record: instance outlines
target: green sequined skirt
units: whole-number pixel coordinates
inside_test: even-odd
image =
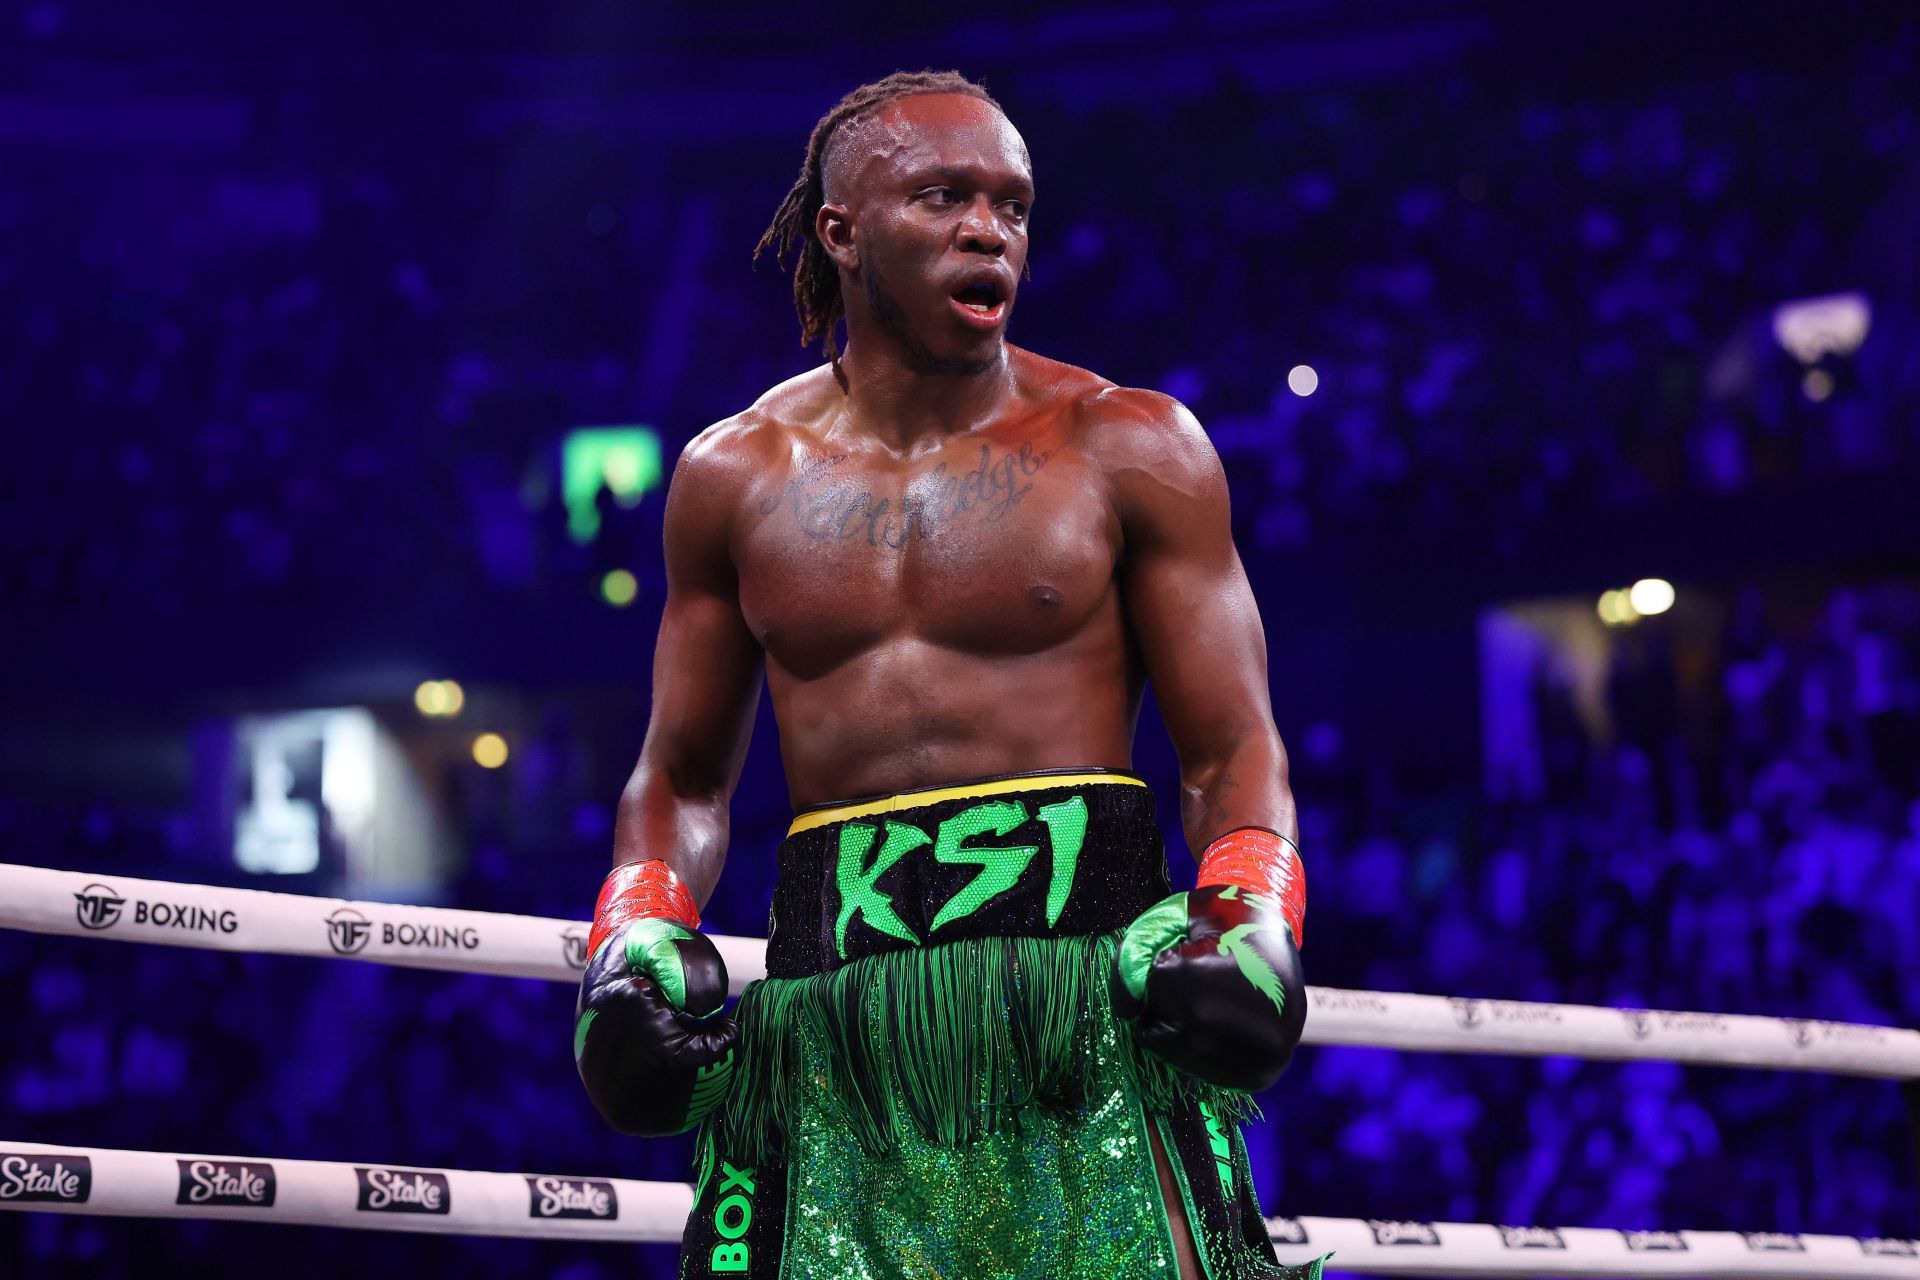
[[[871,875],[877,834],[853,843],[841,837],[848,823],[814,824],[816,860],[792,836],[784,847],[767,979],[749,985],[738,1006],[742,1051],[728,1102],[703,1129],[695,1203],[683,1244],[681,1277],[733,1276],[812,1280],[834,1277],[1057,1280],[1178,1277],[1173,1240],[1148,1134],[1157,1129],[1183,1202],[1181,1206],[1208,1280],[1314,1279],[1322,1265],[1279,1266],[1260,1215],[1237,1122],[1253,1112],[1252,1098],[1187,1077],[1137,1047],[1108,1004],[1116,928],[1160,892],[1166,875],[1145,787],[1061,787],[1037,778],[1030,789],[994,801],[1058,815],[1079,800],[1090,821],[1068,832],[1104,876],[1074,876],[1070,861],[1037,858],[1059,826],[1020,825],[1012,812],[978,823],[979,799],[949,789],[939,806],[895,805],[886,825],[918,824],[937,851],[943,822],[999,834],[1040,882],[1010,885],[951,940],[930,937],[952,886]],[[893,886],[892,940],[863,939],[859,917],[850,929],[834,886],[852,882],[835,849],[850,848],[868,888]],[[1048,934],[1048,911],[1099,931]],[[1074,897],[1054,893],[1044,873],[1067,865]],[[930,859],[907,872],[935,878],[944,871]],[[1128,863],[1158,857],[1157,877]],[[962,849],[979,861],[978,840]]]

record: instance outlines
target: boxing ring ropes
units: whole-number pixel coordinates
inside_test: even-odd
[[[620,1179],[75,1147],[7,1141],[0,1135],[0,1209],[92,1215],[243,1220],[431,1233],[633,1242],[678,1242],[692,1201],[688,1185]],[[361,960],[409,967],[577,983],[584,966],[588,925],[560,919],[314,897],[0,864],[0,928],[230,951]],[[1701,1065],[1826,1072],[1903,1081],[1920,1133],[1920,1031],[1809,1020],[1640,1010],[1313,988],[1305,1042],[1425,1051],[1665,1061]],[[1428,1276],[1595,1275],[1791,1277],[1920,1277],[1920,1241],[1769,1232],[1629,1231],[1363,1219],[1275,1217],[1267,1221],[1281,1261],[1301,1262],[1333,1249],[1338,1270]],[[714,936],[737,989],[764,972],[764,940]]]

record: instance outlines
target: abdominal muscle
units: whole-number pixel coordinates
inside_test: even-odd
[[[888,640],[812,680],[797,680],[769,656],[768,677],[792,805],[798,808],[1006,774],[1072,767],[1127,769],[1140,689],[1118,644],[1091,643],[1085,632],[1069,642],[1036,654],[969,654],[909,636]]]

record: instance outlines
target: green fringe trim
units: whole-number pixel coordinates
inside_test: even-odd
[[[978,938],[869,956],[805,979],[765,979],[748,985],[736,1009],[742,1053],[729,1100],[717,1120],[722,1140],[736,1162],[780,1159],[809,1094],[824,1088],[859,1146],[874,1155],[892,1152],[910,1131],[931,1142],[956,1147],[999,1132],[1019,1133],[1024,1117],[1037,1108],[1072,1112],[1124,1085],[1152,1113],[1166,1113],[1187,1102],[1202,1102],[1236,1124],[1259,1114],[1251,1094],[1201,1082],[1139,1047],[1111,1010],[1109,986],[1118,934],[1086,936]],[[808,1053],[807,1043],[825,1047],[824,1076],[819,1053]]]

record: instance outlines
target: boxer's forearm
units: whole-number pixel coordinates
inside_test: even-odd
[[[650,859],[664,860],[690,888],[697,903],[704,907],[722,871],[729,839],[729,789],[723,779],[674,778],[672,770],[643,760],[624,789],[617,809],[613,864]]]
[[[1182,763],[1182,823],[1188,846],[1196,857],[1217,837],[1241,827],[1267,827],[1297,844],[1299,837],[1297,812],[1290,786],[1288,759],[1278,734],[1254,734],[1243,738],[1216,758]]]

